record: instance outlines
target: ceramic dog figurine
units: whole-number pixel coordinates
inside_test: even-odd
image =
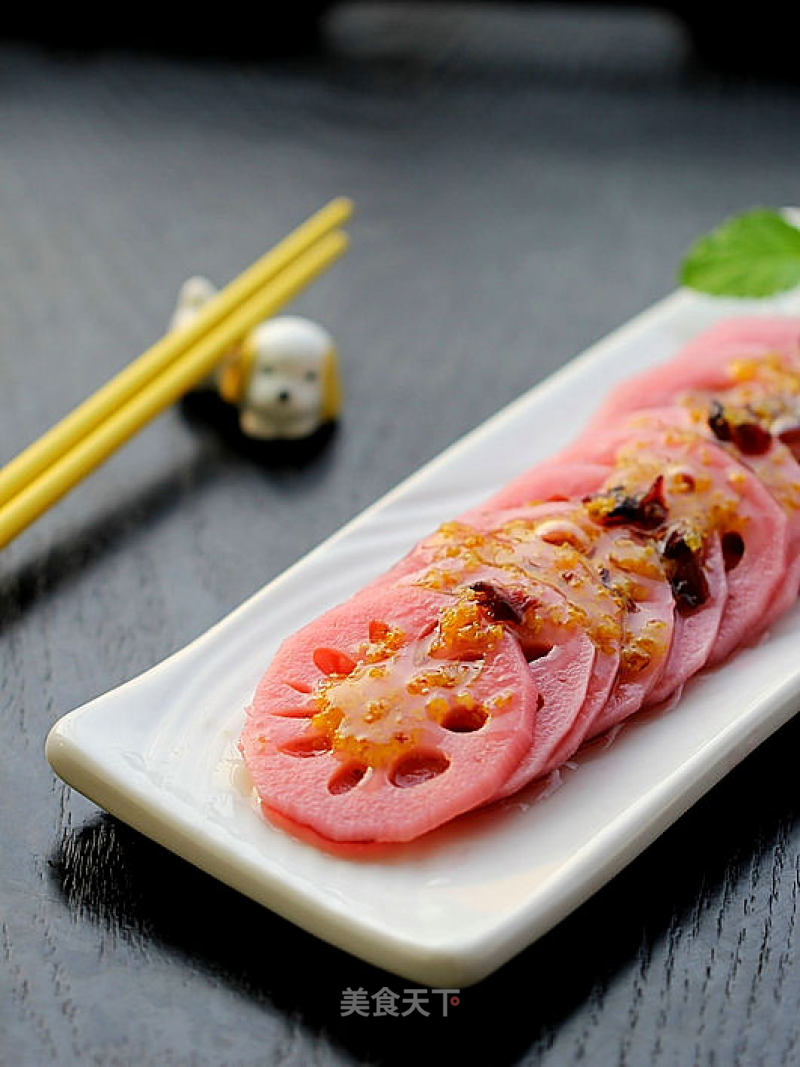
[[[307,437],[325,423],[337,419],[341,409],[341,386],[336,348],[330,334],[317,324],[298,316],[283,316],[263,322],[248,333],[239,345],[224,358],[212,381],[205,384],[217,389],[224,400],[238,406],[240,428],[247,436],[263,440]],[[187,325],[217,290],[207,279],[195,277],[183,284],[171,324],[172,329]]]

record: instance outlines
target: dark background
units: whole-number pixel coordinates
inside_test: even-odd
[[[335,7],[322,25],[322,49],[302,55],[239,11],[214,11],[220,46],[198,39],[187,16],[188,42],[128,24],[135,50],[113,33],[50,32],[41,12],[15,12],[0,49],[0,461],[9,458],[162,333],[182,278],[198,270],[223,283],[333,194],[347,193],[359,203],[349,257],[295,305],[330,328],[341,346],[348,396],[344,421],[332,438],[302,448],[251,451],[187,407],[168,412],[0,557],[0,959],[0,1061],[5,1064],[315,1064],[435,1062],[557,1064],[798,1063],[800,972],[795,930],[800,866],[796,757],[800,726],[792,723],[751,757],[591,902],[490,979],[467,991],[448,1019],[341,1019],[338,1006],[344,986],[407,985],[311,938],[198,872],[94,808],[55,779],[43,757],[43,740],[56,717],[179,649],[403,477],[589,343],[669,290],[686,243],[733,210],[798,201],[800,95],[786,40],[763,8],[748,48],[701,48],[673,14],[648,8],[352,4]]]

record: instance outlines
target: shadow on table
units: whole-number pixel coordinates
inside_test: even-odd
[[[181,507],[188,499],[208,486],[253,466],[269,477],[288,477],[321,473],[329,462],[337,425],[331,423],[304,440],[269,442],[250,441],[239,432],[234,410],[202,395],[185,399],[179,410],[197,432],[197,452],[188,460],[126,495],[123,487],[116,486],[113,504],[65,538],[24,560],[21,565],[0,575],[0,633],[4,632],[31,607],[74,580],[108,554],[129,546],[140,534]]]
[[[548,935],[477,986],[462,991],[460,1004],[442,1019],[439,998],[431,1001],[431,1017],[410,1016],[392,1027],[390,1041],[384,1018],[341,1017],[342,989],[363,987],[371,994],[384,987],[400,992],[414,984],[372,967],[316,939],[215,881],[111,817],[102,816],[66,833],[51,861],[52,874],[73,917],[86,917],[134,943],[162,947],[245,995],[270,1005],[307,1029],[309,1045],[321,1032],[364,1062],[408,1065],[426,1048],[447,1048],[450,1062],[466,1061],[491,1038],[493,1064],[512,1064],[521,1056],[547,1047],[572,1014],[590,1003],[599,1011],[618,974],[647,966],[657,945],[683,930],[691,939],[701,927],[703,912],[731,895],[761,855],[772,855],[787,837],[798,817],[794,752],[800,743],[800,720],[790,723],[742,764],[618,877]]]
[[[324,425],[311,435],[298,439],[262,440],[247,437],[240,431],[238,411],[234,405],[224,402],[214,391],[196,391],[181,399],[180,410],[185,420],[196,429],[210,431],[219,439],[230,453],[250,461],[266,471],[283,470],[299,470],[317,460],[327,448],[336,432],[337,424],[332,422]]]

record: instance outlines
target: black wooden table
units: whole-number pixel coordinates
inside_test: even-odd
[[[342,349],[348,396],[344,422],[323,448],[252,455],[193,411],[175,409],[160,419],[0,556],[0,812],[2,940],[0,1058],[3,1064],[320,1064],[438,1062],[638,1064],[775,1064],[799,1061],[800,970],[796,926],[800,871],[797,758],[800,724],[792,723],[746,761],[617,879],[547,937],[463,997],[447,1018],[341,1016],[342,989],[407,985],[305,935],[108,817],[55,779],[43,757],[43,739],[56,717],[155,663],[193,638],[408,473],[592,341],[670,289],[680,254],[691,237],[739,207],[797,201],[800,166],[800,93],[796,87],[725,81],[691,67],[680,31],[664,17],[638,12],[396,7],[343,8],[332,19],[329,56],[301,62],[231,64],[118,54],[60,55],[12,44],[0,47],[0,459],[9,457],[161,334],[181,279],[198,270],[224,282],[330,195],[345,192],[359,204],[350,256],[296,305],[331,328]]]

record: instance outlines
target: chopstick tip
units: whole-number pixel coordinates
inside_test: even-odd
[[[335,209],[342,214],[342,222],[350,218],[355,210],[355,203],[352,198],[342,195],[333,199],[328,206],[332,209]]]

